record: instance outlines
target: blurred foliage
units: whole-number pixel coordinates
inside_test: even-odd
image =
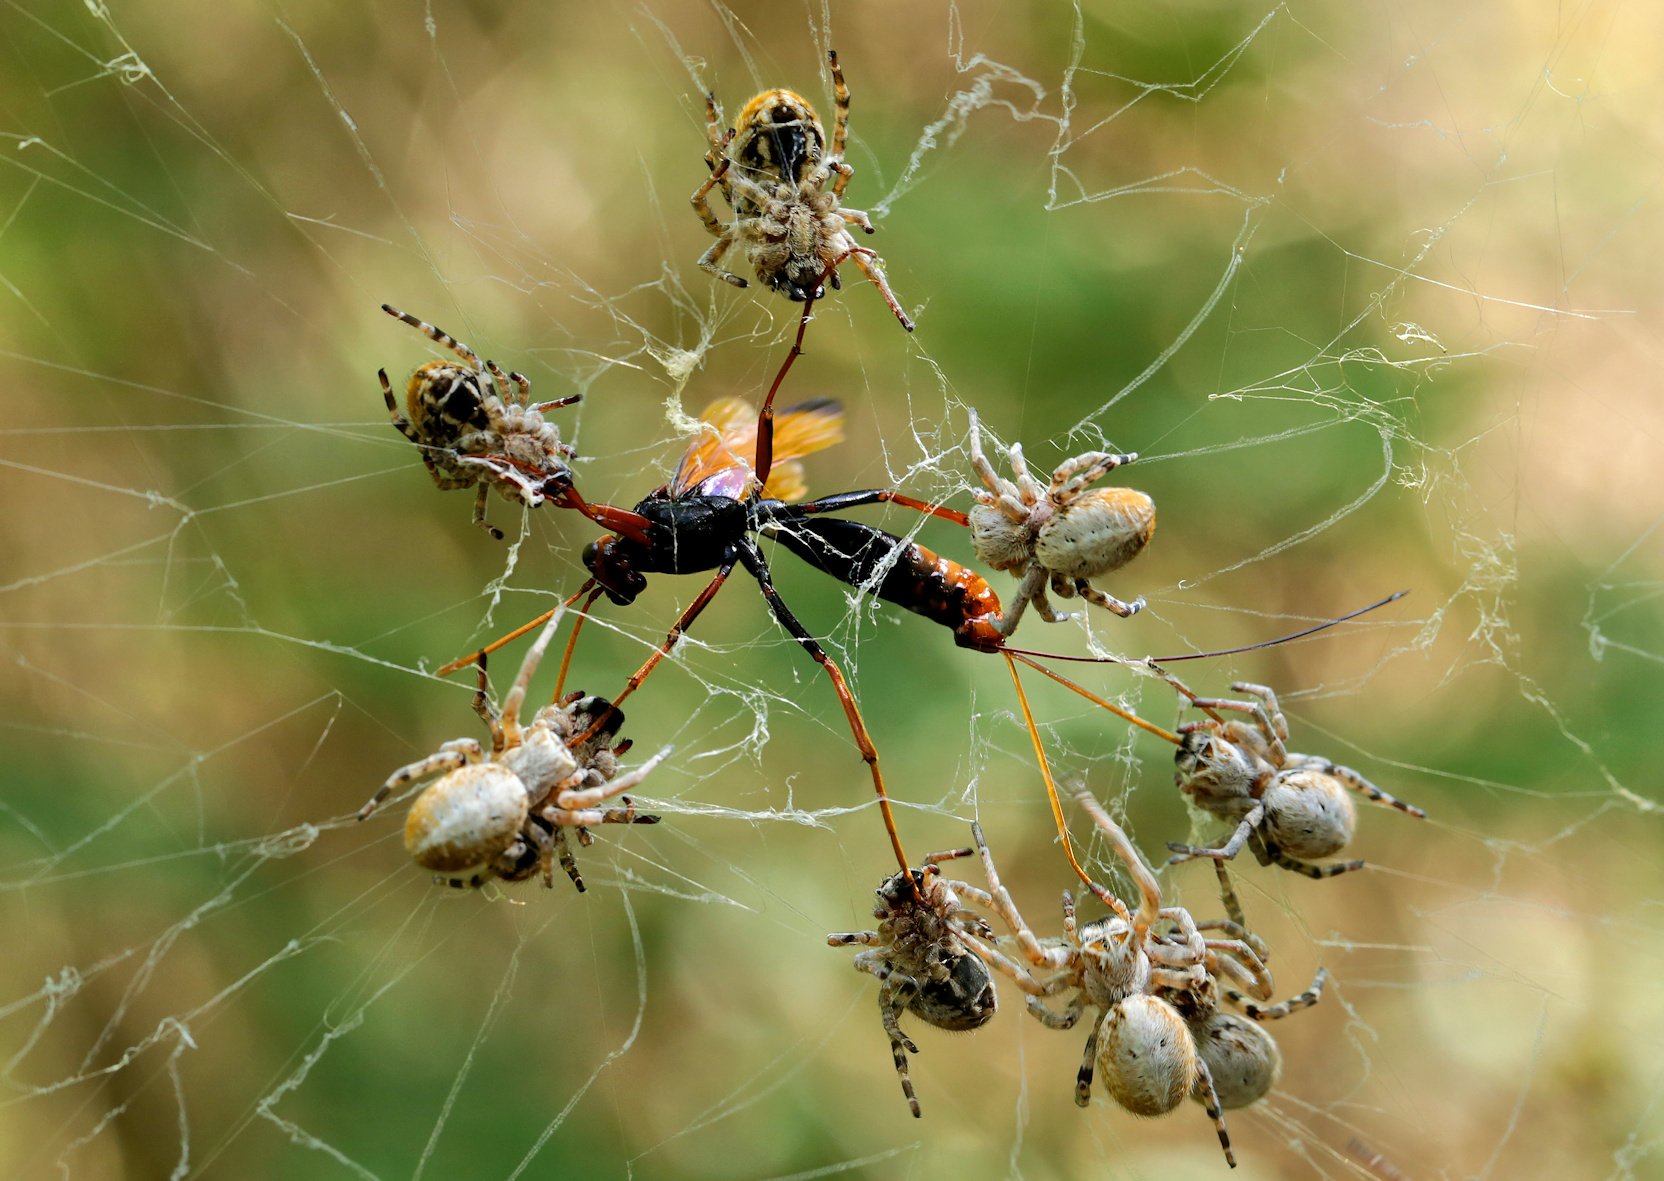
[[[1243,896],[1289,992],[1325,963],[1336,980],[1321,1007],[1277,1029],[1287,1068],[1275,1097],[1230,1119],[1244,1176],[1364,1176],[1342,1147],[1357,1136],[1409,1175],[1643,1176],[1656,1157],[1658,1014],[1659,785],[1643,740],[1660,685],[1657,293],[1658,14],[1635,6],[1387,3],[895,7],[810,7],[140,4],[0,13],[0,343],[11,366],[0,466],[7,763],[1,807],[3,1174],[309,1176],[338,1172],[647,1177],[1217,1175],[1223,1163],[1200,1110],[1152,1124],[1069,1101],[1080,1042],[1010,1013],[974,1037],[923,1032],[913,1068],[926,1119],[908,1119],[873,1011],[873,990],[823,934],[862,928],[886,858],[865,775],[827,684],[738,577],[628,711],[637,754],[678,748],[646,787],[664,825],[607,833],[580,857],[592,890],[439,891],[403,859],[396,808],[362,827],[349,817],[390,770],[477,726],[467,684],[424,675],[577,586],[585,522],[545,510],[511,548],[470,526],[468,494],[440,495],[383,413],[374,370],[404,375],[432,349],[376,306],[404,306],[582,406],[560,412],[587,497],[630,505],[669,472],[681,447],[666,411],[766,389],[796,326],[794,306],[712,282],[693,265],[709,241],[684,201],[703,176],[705,88],[732,114],[758,88],[790,84],[831,109],[820,63],[835,44],[854,92],[851,205],[874,210],[889,279],[920,325],[908,339],[857,275],[818,312],[783,399],[841,397],[849,441],[807,463],[815,491],[890,485],[967,504],[966,406],[1041,469],[1099,443],[1142,453],[1127,475],[1162,506],[1152,550],[1106,585],[1152,605],[1132,622],[1092,618],[1091,640],[1125,656],[1247,645],[1406,587],[1410,598],[1322,639],[1182,668],[1208,692],[1244,677],[1284,689],[1298,747],[1340,758],[1433,814],[1426,824],[1365,809],[1357,847],[1372,871],[1318,884],[1243,866]],[[850,671],[915,853],[961,845],[979,816],[1029,918],[1049,929],[1066,874],[1003,662],[960,650],[925,620],[863,602],[780,555],[780,590]],[[1027,683],[1058,769],[1115,802],[1148,855],[1191,832],[1163,747],[1034,676]],[[572,685],[614,693],[694,592],[695,579],[658,578],[634,608],[604,610],[579,645]],[[1092,688],[1172,725],[1173,695],[1124,669],[1073,666]],[[1025,645],[1084,653],[1086,632],[1028,621]],[[1167,877],[1187,906],[1208,910],[1211,875],[1180,868]],[[931,521],[921,540],[966,560],[964,537]],[[982,88],[988,102],[954,124],[955,97]],[[492,665],[503,686],[524,644]]]

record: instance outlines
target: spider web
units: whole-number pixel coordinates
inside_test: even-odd
[[[890,281],[920,327],[908,338],[857,275],[820,307],[781,399],[842,398],[849,441],[806,462],[816,491],[885,486],[968,505],[967,410],[1044,470],[1087,447],[1140,452],[1124,476],[1162,506],[1152,550],[1104,586],[1150,604],[1135,620],[1022,626],[1025,647],[1136,656],[1252,644],[1407,587],[1411,596],[1321,638],[1174,669],[1205,693],[1245,678],[1278,686],[1299,748],[1348,762],[1431,818],[1363,808],[1354,850],[1371,869],[1321,884],[1243,864],[1237,882],[1287,996],[1327,966],[1323,1003],[1275,1027],[1286,1069],[1270,1099],[1229,1119],[1245,1177],[1656,1176],[1663,1123],[1660,791],[1644,741],[1662,666],[1657,297],[1661,18],[1646,6],[1387,3],[882,7],[627,4],[502,12],[439,1],[350,12],[275,5],[24,7],[0,10],[0,343],[10,371],[0,462],[6,771],[1,799],[0,1172],[18,1176],[1078,1176],[1217,1175],[1225,1166],[1199,1109],[1150,1122],[1070,1102],[1081,1039],[1030,1022],[1009,990],[997,1021],[972,1036],[910,1027],[923,1121],[907,1116],[873,1012],[873,988],[823,936],[862,928],[887,859],[867,780],[826,681],[738,577],[627,709],[635,759],[675,746],[637,797],[663,824],[606,830],[578,856],[590,888],[438,890],[402,854],[397,807],[362,825],[352,814],[391,770],[477,728],[466,683],[429,672],[571,593],[592,529],[574,515],[491,506],[506,545],[470,526],[467,495],[440,495],[380,408],[374,370],[403,374],[435,352],[376,308],[389,300],[530,376],[540,397],[586,396],[559,416],[586,497],[628,506],[664,478],[705,403],[766,388],[797,326],[794,306],[712,282],[693,263],[708,242],[684,201],[703,175],[705,91],[731,115],[757,89],[790,84],[831,111],[821,64],[835,46],[854,92],[849,203],[872,212]],[[778,554],[780,590],[846,670],[875,736],[912,856],[962,845],[980,818],[1024,914],[1045,933],[1068,877],[1003,662],[956,649],[941,628],[833,584]],[[1171,788],[1171,750],[1034,676],[1025,681],[1059,777],[1087,782],[1155,859],[1166,841],[1208,837]],[[571,686],[614,694],[699,585],[660,576],[632,609],[601,609],[578,646]],[[1085,684],[1166,726],[1182,717],[1168,689],[1118,666],[1068,666]],[[969,561],[967,539],[948,525],[867,509],[862,516]],[[1162,875],[1172,900],[1214,914],[1211,873],[1184,865]],[[492,665],[500,693],[525,642]]]

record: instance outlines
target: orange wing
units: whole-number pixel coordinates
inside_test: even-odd
[[[742,498],[755,482],[752,473],[757,437],[757,411],[737,396],[718,399],[701,413],[701,430],[691,442],[669,487],[672,495],[682,495],[713,481],[710,493]],[[776,413],[774,431],[774,460],[764,496],[791,501],[805,496],[807,488],[798,459],[843,441],[843,411],[840,403],[831,399],[819,399],[786,408]]]

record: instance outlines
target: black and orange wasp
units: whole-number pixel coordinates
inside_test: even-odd
[[[715,573],[681,613],[660,643],[611,700],[616,708],[635,692],[714,598],[737,565],[753,576],[775,621],[827,672],[871,778],[894,854],[903,873],[910,872],[879,766],[878,754],[842,671],[779,595],[757,537],[769,538],[815,568],[844,583],[947,626],[960,646],[1006,657],[1066,855],[1083,882],[1093,884],[1074,856],[1058,795],[1016,666],[1019,661],[1121,718],[1178,746],[1179,737],[1086,690],[1032,658],[1049,655],[1011,648],[1000,629],[1004,609],[990,584],[974,570],[882,528],[831,514],[886,502],[968,527],[966,514],[889,489],[848,491],[808,500],[799,460],[842,440],[843,407],[831,398],[809,401],[774,412],[773,399],[798,356],[814,299],[807,299],[794,343],[756,414],[740,398],[725,398],[709,406],[672,479],[629,509],[584,500],[574,484],[549,497],[549,503],[576,510],[610,531],[584,548],[582,559],[591,576],[564,604],[586,599],[566,648],[569,661],[580,625],[601,595],[626,606],[646,591],[648,574]],[[442,676],[461,669],[548,619],[547,614],[438,671]],[[564,660],[556,693],[567,671]]]

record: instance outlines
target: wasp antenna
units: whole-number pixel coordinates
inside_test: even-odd
[[[1129,658],[1052,653],[1007,647],[1000,650],[1017,655],[1049,660],[1082,663],[1140,664],[1153,662],[1163,664],[1228,656],[1281,645],[1321,632],[1369,613],[1406,596],[1411,591],[1402,590],[1356,610],[1293,633],[1243,646],[1233,648],[1181,654]]]
[[[1361,608],[1294,633],[1268,640],[1236,648],[1201,653],[1149,658],[1158,662],[1167,663],[1232,655],[1280,645],[1312,635],[1357,618],[1404,597],[1411,592],[1407,589],[1399,591]]]

